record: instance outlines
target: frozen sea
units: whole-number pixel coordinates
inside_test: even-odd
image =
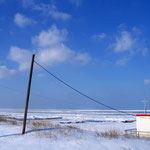
[[[114,111],[102,110],[45,110],[33,109],[28,111],[28,116],[27,129],[26,127],[27,134],[21,136],[22,123],[24,112],[22,109],[0,109],[0,116],[5,116],[10,117],[17,121],[17,125],[13,125],[2,122],[0,122],[0,150],[24,150],[28,149],[37,150],[86,150],[144,150],[150,150],[150,140],[145,138],[127,138],[123,136],[120,136],[116,138],[111,138],[107,137],[97,136],[97,133],[102,132],[113,130],[120,132],[124,132],[125,130],[136,129],[136,119],[135,115],[144,112],[140,110],[132,110],[124,111],[128,114],[119,113]],[[42,121],[51,122],[58,125],[59,123],[59,128],[61,128],[61,131],[51,127],[47,128],[41,127],[40,131],[32,128],[29,122],[33,121]],[[76,128],[83,132],[68,130],[68,131],[64,128],[68,126]],[[62,129],[65,129],[64,133]],[[52,136],[47,136],[50,134]],[[70,133],[66,133],[66,131]]]

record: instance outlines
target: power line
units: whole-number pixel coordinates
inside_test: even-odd
[[[35,64],[42,68],[44,70],[49,74],[59,81],[59,82],[63,83],[63,84],[76,92],[85,97],[92,101],[105,107],[109,109],[114,110],[118,112],[123,113],[129,115],[135,116],[135,115],[128,113],[127,113],[124,111],[119,110],[110,106],[98,101],[95,99],[91,97],[86,94],[85,94],[82,92],[73,87],[58,77],[49,71],[44,67],[34,60]]]

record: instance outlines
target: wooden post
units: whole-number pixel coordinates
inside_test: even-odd
[[[22,130],[22,134],[25,134],[26,123],[27,115],[28,107],[30,92],[31,83],[32,77],[33,67],[34,63],[34,59],[35,55],[33,53],[32,58],[31,65],[29,79],[27,92],[26,101],[24,115],[23,126]]]

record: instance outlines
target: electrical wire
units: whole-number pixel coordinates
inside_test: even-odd
[[[125,113],[123,114],[130,115],[135,116],[135,115],[128,113],[124,111],[119,110],[110,106],[103,103],[95,99],[80,91],[70,85],[55,75],[49,71],[44,67],[34,60],[35,64],[37,65],[44,70],[50,75],[54,77],[56,79],[63,84],[76,92],[81,95],[94,102],[105,107],[109,109],[114,110],[120,113]]]

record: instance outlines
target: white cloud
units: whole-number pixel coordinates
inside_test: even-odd
[[[43,13],[45,16],[49,16],[54,19],[59,20],[66,21],[70,19],[71,19],[71,15],[69,14],[58,10],[56,6],[54,5],[47,4],[41,3],[38,4],[32,1],[33,2],[28,2],[28,0],[25,0],[25,4],[27,4],[24,6],[28,6],[32,8],[32,10],[38,11]]]
[[[24,27],[28,25],[35,24],[36,22],[34,20],[27,17],[22,14],[18,13],[17,13],[14,18],[14,22],[17,26],[22,27]]]
[[[86,53],[77,53],[74,51],[68,48],[64,43],[67,39],[67,34],[68,34],[67,30],[63,29],[64,30],[59,30],[56,26],[52,26],[48,31],[42,31],[39,35],[32,38],[33,43],[37,45],[38,47],[38,49],[37,58],[39,62],[45,65],[51,66],[55,65],[59,63],[66,63],[64,62],[71,63],[78,63],[82,65],[86,65],[90,60],[90,56]]]
[[[109,48],[113,49],[113,50],[120,58],[120,55],[123,55],[121,59],[119,59],[114,63],[117,65],[122,65],[122,66],[127,64],[130,60],[138,54],[141,54],[142,56],[146,56],[148,51],[148,49],[147,44],[145,39],[143,38],[142,33],[138,28],[134,27],[129,31],[125,30],[126,29],[119,28],[118,32],[117,33],[114,37],[114,42],[109,45],[110,46]]]
[[[56,26],[54,25],[47,31],[43,31],[38,35],[32,38],[32,43],[38,45],[40,47],[48,47],[56,45],[59,43],[66,41],[68,32],[66,32],[68,31],[64,29],[62,30],[58,30]]]
[[[134,27],[133,27],[131,31],[124,30],[120,30],[119,32],[120,33],[115,36],[115,42],[109,46],[114,49],[114,52],[118,53],[123,52],[121,53],[125,52],[129,52],[132,56],[135,52],[135,55],[138,51],[139,52],[144,56],[146,56],[148,49],[146,45],[146,40],[142,37],[142,33],[138,28]]]
[[[51,17],[58,20],[62,20],[65,21],[70,19],[71,17],[71,15],[67,13],[62,12],[55,10],[51,10],[49,13]]]
[[[69,0],[71,3],[78,7],[81,6],[83,0]]]
[[[30,51],[23,49],[21,49],[15,46],[12,46],[10,49],[9,58],[14,61],[18,63],[19,64],[19,68],[20,72],[22,70],[28,69],[30,66],[31,59],[32,53]]]
[[[150,79],[145,79],[144,81],[144,85],[150,85]]]
[[[86,53],[78,53],[73,50],[69,49],[65,44],[64,42],[66,41],[67,37],[67,30],[64,29],[60,30],[55,26],[52,26],[51,28],[46,31],[40,31],[42,32],[38,35],[32,38],[32,42],[36,45],[36,51],[34,51],[34,52],[36,56],[36,60],[41,64],[45,66],[52,66],[63,63],[71,63],[69,64],[76,63],[81,65],[85,65],[89,63],[91,59],[89,55]],[[19,70],[24,70],[29,68],[30,66],[30,64],[32,52],[27,50],[16,47],[11,47],[10,50],[9,58],[14,61],[16,61],[19,65]]]
[[[116,38],[116,43],[114,44],[114,48],[115,52],[116,52],[131,51],[135,43],[135,42],[130,33],[126,31],[122,31],[120,36]]]
[[[75,62],[77,62],[82,65],[85,65],[89,63],[91,59],[87,53],[77,53],[74,59],[75,59]]]
[[[92,38],[97,39],[99,40],[100,38],[100,40],[106,38],[106,34],[104,33],[99,33],[101,34],[96,34],[92,36]]]
[[[124,66],[125,65],[128,63],[129,59],[128,57],[124,57],[116,61],[116,65]]]
[[[5,66],[0,66],[0,79],[8,78],[12,76],[16,73],[16,70],[10,69],[9,69]]]
[[[90,61],[91,60],[90,56],[86,53],[76,53],[75,51],[71,50],[63,44],[58,45],[60,46],[56,46],[52,48],[52,47],[48,49],[39,49],[39,52],[37,54],[37,61],[41,64],[47,66],[52,66],[62,63],[76,63],[80,65],[87,65]]]
[[[69,62],[70,58],[73,57],[74,52],[70,50],[65,46],[63,44],[58,46],[52,48],[52,47],[48,49],[40,49],[39,53],[37,54],[37,58],[39,62],[40,63],[48,66],[52,66],[57,64],[60,63]]]

